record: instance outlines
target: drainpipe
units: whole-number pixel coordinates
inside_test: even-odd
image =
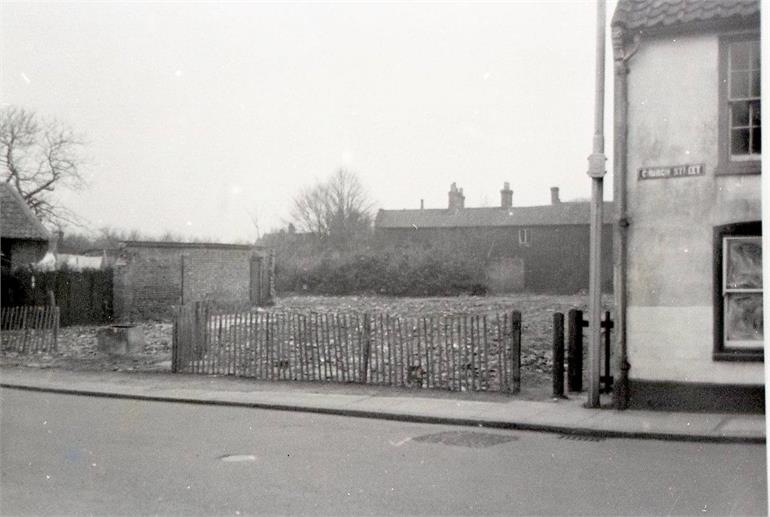
[[[625,46],[626,33],[621,26],[614,26],[612,30],[612,37],[614,64],[614,128],[613,167],[615,216],[613,257],[614,269],[614,292],[616,312],[615,319],[616,341],[616,375],[613,396],[616,409],[627,409],[629,402],[628,372],[631,366],[628,362],[626,329],[627,289],[627,236],[629,224],[627,209],[627,128],[628,94],[627,86],[628,62],[638,49],[640,41],[639,36],[635,37],[634,46],[627,52]]]

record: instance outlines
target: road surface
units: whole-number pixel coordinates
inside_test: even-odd
[[[224,515],[278,514],[347,515],[437,515],[526,514],[763,515],[767,513],[765,446],[760,445],[712,444],[616,439],[596,441],[569,439],[552,434],[431,425],[253,409],[94,398],[0,389],[0,512],[4,515],[142,515],[147,514]]]

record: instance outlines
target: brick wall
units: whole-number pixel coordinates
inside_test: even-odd
[[[119,258],[114,269],[114,305],[116,317],[122,320],[164,319],[170,316],[174,305],[199,301],[230,303],[249,303],[252,299],[252,260],[262,256],[262,278],[255,278],[255,282],[262,285],[262,303],[269,302],[267,291],[270,275],[267,270],[268,260],[264,250],[246,245],[130,242],[124,244]]]
[[[431,228],[380,228],[376,230],[377,241],[380,246],[392,246],[415,245],[451,250],[454,254],[484,263],[492,277],[499,276],[500,263],[510,258],[523,262],[523,282],[518,278],[512,278],[508,286],[498,281],[491,291],[516,291],[572,293],[588,288],[589,276],[589,243],[590,231],[588,225],[554,225],[550,226],[527,226],[531,241],[528,246],[519,243],[519,227]],[[612,291],[612,246],[613,238],[611,225],[605,224],[603,228],[603,248],[602,252],[603,272],[603,290]],[[519,277],[521,265],[517,265],[514,269]]]

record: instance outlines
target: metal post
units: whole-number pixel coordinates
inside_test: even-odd
[[[606,173],[604,149],[603,121],[604,115],[604,76],[605,32],[606,0],[597,0],[596,53],[596,77],[593,152],[588,159],[589,163],[588,174],[592,179],[590,230],[589,277],[589,315],[590,323],[589,362],[589,385],[587,406],[593,408],[600,407],[600,392],[601,302],[601,239],[603,216],[603,178]]]
[[[584,327],[583,312],[576,309],[571,309],[568,313],[568,389],[572,392],[578,392],[582,391],[583,360],[583,329]]]
[[[553,398],[564,398],[564,314],[555,312],[553,322],[553,350],[552,363],[553,385]]]

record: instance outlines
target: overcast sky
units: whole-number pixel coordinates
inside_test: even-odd
[[[96,228],[107,226],[158,235],[165,231],[223,241],[255,239],[254,214],[262,232],[284,226],[295,192],[343,167],[358,173],[378,209],[418,208],[422,198],[427,208],[446,208],[450,182],[464,188],[467,206],[497,205],[504,180],[514,189],[514,206],[544,204],[550,201],[549,186],[560,186],[563,200],[591,195],[586,169],[593,129],[595,3],[586,1],[469,4],[345,3],[341,4],[261,3],[5,3],[0,4],[2,100],[66,122],[88,139],[87,190],[66,196],[67,204]],[[607,91],[607,122],[611,121],[611,91]],[[611,127],[607,123],[607,154],[611,156]],[[607,84],[611,86],[611,62],[607,60]],[[608,24],[616,2],[610,1],[607,14]],[[611,177],[604,190],[611,199]]]

